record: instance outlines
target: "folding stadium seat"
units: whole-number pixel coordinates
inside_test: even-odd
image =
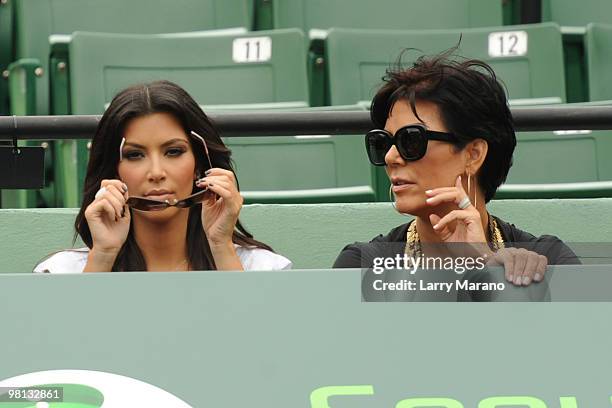
[[[43,115],[51,113],[49,100],[50,76],[49,55],[50,51],[49,36],[56,34],[70,34],[78,30],[123,33],[166,33],[195,31],[235,27],[252,28],[252,5],[250,0],[180,0],[174,1],[152,0],[106,0],[102,2],[97,0],[12,0],[14,11],[14,47],[16,60],[9,68],[9,77],[11,113],[21,115]],[[37,202],[31,191],[26,201],[14,198],[24,192],[3,192],[3,197],[8,193],[11,197],[5,197],[6,201],[11,201],[14,206],[31,206]],[[3,17],[5,5],[0,6],[0,31],[6,18]],[[60,205],[52,199],[46,205]]]
[[[582,0],[578,1],[574,0],[541,0],[542,12],[542,21],[552,21],[564,26],[579,26],[583,27],[592,22],[612,24],[612,2],[605,0]]]
[[[513,164],[505,184],[498,189],[495,198],[499,199],[560,198],[587,198],[612,197],[612,162],[608,158],[612,152],[612,130],[586,130],[568,130],[537,132],[517,132],[517,146],[515,150]],[[594,107],[612,104],[611,100],[585,103],[548,105],[547,108],[564,107]]]
[[[252,33],[235,33],[229,31],[151,35],[110,34],[77,32],[70,38],[68,46],[68,69],[70,81],[70,114],[100,114],[116,92],[132,84],[159,79],[167,79],[186,87],[199,103],[216,105],[238,103],[244,104],[305,102],[308,98],[305,64],[304,38],[300,31],[295,29]],[[54,50],[64,48],[59,42]],[[261,54],[256,52],[260,46]]]
[[[256,8],[257,28],[285,28],[296,27],[302,29],[311,39],[308,62],[311,85],[311,106],[318,106],[327,104],[324,100],[324,44],[321,40],[326,36],[326,30],[335,27],[369,29],[442,29],[472,27],[497,26],[502,24],[502,1],[478,0],[381,0],[374,2],[370,0],[258,0]]]
[[[48,107],[49,69],[48,65],[49,47],[49,36],[56,34],[70,34],[76,31],[91,31],[111,33],[140,33],[145,34],[183,32],[236,27],[251,28],[252,13],[249,0],[182,0],[169,2],[160,0],[107,0],[103,2],[95,0],[16,0],[14,5],[15,9],[15,41],[16,59],[35,58],[43,71],[37,78],[35,92],[36,106],[34,114],[46,114],[50,111]],[[14,69],[18,69],[21,64],[16,64]]]
[[[363,137],[354,135],[297,135],[299,136],[249,137],[225,137],[225,143],[231,148],[242,193],[246,203],[311,203],[334,202],[359,202],[376,201],[376,186],[375,171],[369,164],[363,145]],[[365,107],[359,105],[310,108],[276,109],[275,112],[284,111],[366,111]],[[211,112],[210,107],[204,107],[206,112]],[[245,109],[239,106],[239,110]]]
[[[406,65],[422,54],[433,54],[449,49],[461,40],[459,54],[467,57],[481,59],[489,63],[508,88],[509,98],[520,100],[538,98],[538,103],[552,103],[565,101],[565,90],[561,36],[558,25],[551,23],[545,24],[483,28],[443,30],[412,30],[408,31],[339,29],[332,29],[326,40],[326,57],[329,88],[329,101],[331,105],[357,103],[370,100],[379,85],[385,70],[393,64],[404,49],[412,47],[417,50],[404,52],[402,59]]]
[[[257,2],[258,13],[261,17],[259,24],[266,28],[284,28],[297,27],[307,32],[312,29],[328,29],[333,27],[356,28],[377,28],[404,29],[427,28],[456,28],[494,26],[502,24],[502,1],[478,0],[381,0],[374,2],[367,0],[267,0]]]
[[[580,102],[589,100],[586,69],[584,59],[585,50],[584,45],[585,26],[590,23],[597,23],[612,24],[612,2],[605,0],[541,0],[541,13],[542,21],[550,21],[558,23],[562,28],[564,46],[568,97],[568,102]]]
[[[586,65],[588,81],[588,93],[590,101],[607,100],[612,104],[612,25],[596,24],[588,24],[586,30],[585,43]]]
[[[612,131],[604,131],[578,130],[580,131],[530,132],[517,133],[517,147],[514,154],[514,161],[506,183],[498,191],[496,198],[579,198],[612,197],[612,162],[608,158],[612,152]]]

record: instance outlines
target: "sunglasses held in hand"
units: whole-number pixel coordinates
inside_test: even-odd
[[[215,195],[212,191],[205,189],[189,196],[181,200],[176,200],[172,203],[168,200],[162,201],[150,199],[143,197],[129,197],[126,203],[129,207],[143,211],[159,211],[170,207],[185,208],[189,208],[204,201],[207,197]]]
[[[395,136],[383,129],[375,129],[370,131],[366,134],[365,141],[368,158],[373,165],[380,166],[385,166],[385,157],[388,151],[395,145],[401,157],[407,161],[416,161],[420,159],[425,155],[427,148],[428,140],[436,140],[448,142],[453,142],[458,140],[455,134],[428,130],[424,125],[418,124],[412,124],[403,127],[396,131]]]
[[[165,200],[163,201],[150,199],[145,197],[136,197],[138,196],[129,197],[126,203],[129,207],[142,211],[159,211],[170,207],[185,208],[189,208],[204,201],[207,197],[215,196],[215,193],[207,188],[180,200],[175,200],[171,204],[170,200]],[[204,138],[194,131],[190,131],[191,135],[195,137],[203,144],[210,169],[213,167],[210,158],[209,152]],[[125,139],[123,139],[120,146],[120,162],[123,158],[122,152]]]

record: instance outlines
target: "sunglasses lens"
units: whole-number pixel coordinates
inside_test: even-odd
[[[409,161],[413,161],[421,159],[425,155],[427,147],[427,139],[422,129],[415,127],[404,127],[397,132],[395,136],[397,139],[396,144],[399,152],[403,159]]]
[[[160,202],[154,200],[150,200],[138,197],[130,197],[126,202],[128,206],[137,210],[144,211],[159,211],[164,209],[168,207],[168,203]]]
[[[381,166],[385,165],[385,155],[389,150],[392,145],[391,141],[389,137],[386,133],[379,130],[374,130],[367,133],[365,141],[366,143],[366,149],[369,159],[372,164],[377,166]]]
[[[214,194],[211,190],[205,189],[194,194],[176,203],[175,206],[181,208],[188,208],[200,203],[210,196]]]

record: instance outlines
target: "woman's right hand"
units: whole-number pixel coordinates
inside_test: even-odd
[[[85,209],[85,217],[88,223],[92,238],[93,249],[106,254],[113,253],[118,253],[126,240],[130,227],[130,211],[126,204],[126,201],[128,197],[127,186],[119,180],[104,180],[100,183],[102,192],[97,192],[95,200]]]

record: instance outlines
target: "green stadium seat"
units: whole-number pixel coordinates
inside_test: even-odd
[[[266,28],[286,28],[297,27],[307,32],[312,29],[328,29],[334,27],[357,28],[386,28],[403,29],[483,27],[502,25],[502,2],[486,0],[381,0],[374,2],[367,0],[266,0],[257,2],[257,12],[260,16],[259,27]]]
[[[324,38],[328,29],[335,27],[369,29],[446,29],[472,27],[499,26],[503,23],[501,1],[484,0],[382,0],[375,2],[368,0],[256,0],[256,18],[259,29],[298,27],[308,34],[312,41],[310,46],[308,62],[311,87],[311,106],[327,105],[324,92],[325,82]]]
[[[312,38],[308,60],[311,89],[311,106],[325,105],[324,84],[325,79],[324,66],[324,45],[321,39],[325,37],[326,30],[334,27],[357,28],[383,28],[405,29],[480,27],[502,25],[502,3],[485,0],[385,0],[374,3],[364,0],[256,0],[256,28],[263,29],[299,27]],[[371,17],[380,14],[380,10],[385,10],[383,19]]]
[[[35,58],[43,70],[36,80],[36,90],[27,90],[34,93],[27,98],[36,97],[35,111],[30,114],[49,114],[48,100],[49,74],[48,58],[50,53],[49,36],[57,34],[71,34],[75,31],[93,31],[111,33],[138,33],[145,34],[183,32],[236,27],[251,28],[252,12],[250,2],[246,0],[183,0],[172,2],[157,0],[141,0],[131,1],[113,0],[102,2],[95,0],[16,0],[14,5],[15,9],[15,50],[17,59],[28,58]]]
[[[605,0],[541,0],[542,10],[542,21],[550,21],[555,22],[563,26],[579,26],[583,27],[590,23],[605,23],[612,24],[612,2]]]
[[[516,183],[528,182],[539,183],[584,182],[602,180],[612,181],[612,161],[609,160],[609,156],[612,151],[612,137],[610,131],[571,130],[569,131],[556,131],[552,133],[557,137],[551,138],[548,134],[537,136],[522,133],[518,143],[516,169],[510,180]]]
[[[285,205],[269,204],[247,205],[241,210],[240,217],[245,226],[257,238],[270,245],[277,251],[292,260],[295,268],[329,268],[345,244],[357,241],[368,241],[378,234],[383,233],[411,219],[394,211],[390,203],[347,203],[343,204],[301,204]],[[612,198],[593,199],[494,200],[487,206],[490,212],[536,235],[555,234],[568,243],[585,242],[609,242],[612,235],[612,217],[601,216],[612,212]],[[71,247],[74,234],[73,225],[78,209],[54,208],[52,209],[0,210],[0,234],[6,239],[0,247],[0,273],[15,272],[31,272],[39,260],[53,252]],[[76,247],[83,246],[81,242],[77,242]]]
[[[612,197],[608,186],[612,181],[612,163],[608,158],[612,150],[612,130],[583,130],[571,130],[544,132],[523,132],[517,133],[518,144],[515,153],[515,164],[511,170],[508,179],[515,186],[510,189],[521,190],[520,183],[542,183],[541,195],[531,194],[527,196],[520,196],[513,193],[509,195],[502,194],[502,198],[544,198],[552,196],[545,190],[566,192],[568,194],[559,194],[555,197],[565,198],[576,197]],[[608,106],[612,105],[612,100],[570,104],[564,106],[589,107]],[[542,157],[537,165],[536,156]],[[557,105],[546,106],[550,108],[561,106]],[[547,183],[551,185],[547,187],[543,185]],[[580,191],[585,193],[580,195]]]
[[[57,85],[51,98],[55,106],[54,113],[87,114],[100,114],[118,91],[132,84],[161,79],[171,80],[186,88],[200,104],[217,106],[238,103],[243,105],[293,107],[297,104],[307,105],[308,97],[304,35],[296,29],[251,33],[228,33],[226,29],[216,32],[152,35],[108,34],[77,32],[67,39],[68,43],[57,41],[52,48],[52,59],[66,67],[53,76],[52,83],[69,84],[69,89]],[[70,160],[55,161],[62,166],[56,169],[65,191],[61,206],[78,206],[87,160],[86,143],[80,143],[78,149],[78,172],[72,167],[64,165]],[[63,149],[74,155],[73,142],[63,142]]]
[[[612,25],[596,24],[589,24],[586,29],[585,44],[589,99],[592,101],[607,100],[612,100]]]
[[[612,138],[607,136],[608,132],[602,131],[598,132],[586,131],[560,131],[550,132],[524,133],[520,134],[515,152],[514,164],[509,174],[508,183],[551,183],[580,182],[600,180],[612,180],[612,163],[607,158],[612,150]]]
[[[561,198],[565,199],[572,198],[582,199],[595,198],[608,198],[612,197],[612,181],[599,181],[597,182],[558,183],[522,184],[506,184],[501,186],[496,193],[495,198],[498,199],[552,199]]]
[[[497,193],[496,198],[579,198],[612,197],[612,162],[608,159],[612,149],[612,131],[598,131],[582,130],[580,131],[531,132],[517,133],[517,147],[514,154],[514,161],[506,182]]]
[[[374,169],[369,165],[363,144],[363,137],[359,135],[299,135],[297,136],[251,137],[228,137],[223,140],[230,147],[242,193],[246,203],[313,203],[336,202],[359,202],[376,201],[376,183]],[[362,105],[343,106],[281,110],[284,111],[332,111],[367,110]],[[209,107],[204,107],[205,112],[215,112]]]
[[[507,182],[498,189],[495,199],[589,198],[612,197],[612,166],[607,158],[612,150],[612,131],[569,130],[563,131],[529,132],[517,132],[517,145],[514,155],[514,162],[508,176]],[[612,105],[612,100],[574,104],[576,106],[603,106]],[[551,108],[562,106],[558,105],[547,106]]]
[[[580,1],[570,0],[541,0],[541,11],[542,21],[548,21],[555,22],[562,26],[567,81],[568,102],[581,102],[597,99],[589,98],[587,81],[589,80],[584,61],[586,50],[584,46],[585,27],[590,23],[597,23],[612,24],[612,2],[605,0],[584,0]]]
[[[565,89],[561,35],[558,25],[551,23],[544,24],[453,30],[414,30],[406,31],[339,29],[331,29],[326,41],[326,58],[329,83],[329,104],[350,104],[370,100],[381,82],[381,78],[387,68],[393,64],[404,49],[413,48],[418,50],[405,52],[402,59],[406,65],[422,54],[434,54],[448,49],[457,44],[461,35],[459,54],[466,57],[482,59],[490,64],[507,87],[510,99],[521,99],[544,98],[550,103],[552,98],[558,102],[565,102]],[[502,34],[514,32],[524,33],[525,43],[514,34]],[[499,55],[502,45],[503,40],[503,56]],[[519,44],[524,44],[523,54]]]
[[[209,104],[303,102],[308,100],[303,34],[297,29],[253,33],[209,32],[178,34],[146,35],[112,34],[77,32],[70,39],[68,50],[68,66],[70,74],[70,114],[101,114],[116,92],[132,84],[161,79],[171,80],[186,88],[201,105]],[[250,60],[241,60],[249,51],[251,46]],[[262,46],[259,58],[256,54],[258,45]],[[270,47],[266,56],[264,42]]]
[[[248,0],[180,0],[171,2],[159,0],[107,0],[103,2],[95,0],[12,0],[14,12],[14,42],[15,58],[9,69],[10,108],[11,114],[43,115],[52,113],[49,99],[50,75],[57,67],[49,65],[50,46],[49,37],[56,34],[70,34],[78,30],[123,33],[173,33],[237,27],[252,28],[253,4]],[[53,197],[55,187],[51,185],[41,192],[43,197],[35,192],[1,192],[5,202],[12,206],[23,207],[41,204],[41,198],[47,197],[44,205],[61,205],[60,200]],[[4,4],[0,9],[0,31],[3,26],[5,10]],[[3,90],[0,85],[0,97]],[[0,46],[0,53],[5,49]],[[51,157],[56,152],[50,152]]]

